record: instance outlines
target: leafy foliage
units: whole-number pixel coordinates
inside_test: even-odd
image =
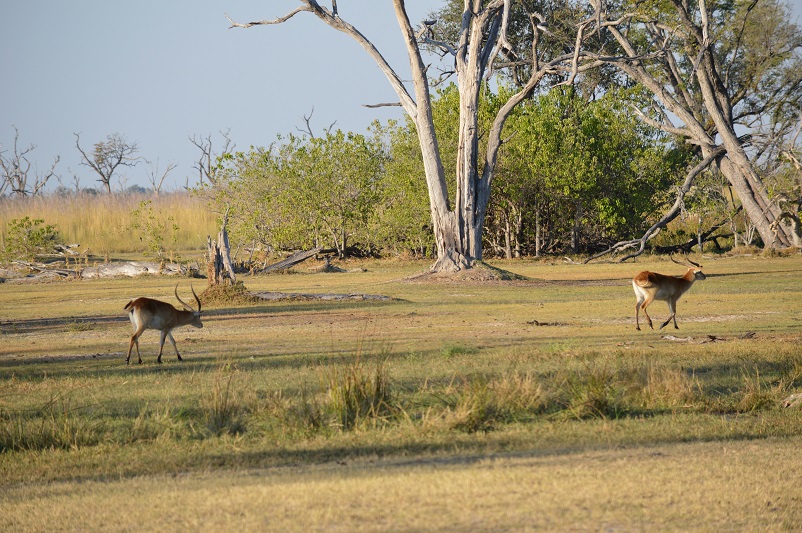
[[[509,128],[515,132],[503,151],[492,211],[492,223],[500,225],[518,217],[518,234],[510,237],[521,248],[533,248],[526,237],[541,231],[535,250],[552,247],[555,241],[570,242],[572,252],[585,250],[600,242],[617,240],[642,230],[661,201],[661,196],[676,178],[678,171],[687,159],[687,153],[673,147],[670,139],[634,118],[626,109],[632,94],[625,92],[611,92],[594,101],[585,101],[575,90],[558,88],[526,105],[511,117]]]
[[[294,249],[331,244],[343,257],[352,239],[357,238],[363,243],[367,241],[369,220],[379,196],[386,154],[377,139],[338,130],[321,137],[301,137],[290,135],[282,146],[267,149],[253,148],[247,153],[237,153],[226,159],[218,175],[220,186],[214,191],[216,203],[229,209],[232,220],[231,237],[247,242],[261,243],[274,250]]]
[[[418,257],[430,256],[435,246],[431,225],[429,201],[418,139],[414,130],[414,126],[409,123],[390,122],[384,127],[375,132],[387,140],[389,157],[382,180],[381,199],[375,211],[371,223],[371,234],[376,242],[376,247],[384,251],[397,255],[408,253]]]
[[[629,236],[648,227],[689,156],[689,151],[677,148],[670,137],[637,120],[627,108],[638,96],[638,91],[612,91],[590,102],[573,89],[558,88],[519,107],[508,120],[507,131],[513,132],[502,148],[486,223],[485,241],[497,254],[539,254],[542,250],[579,252]],[[365,253],[384,252],[430,256],[434,248],[428,193],[414,121],[409,120],[374,126],[369,135],[328,131],[324,137],[287,136],[267,149],[253,148],[248,152],[233,154],[219,161],[213,200],[218,212],[228,210],[232,219],[231,237],[246,243],[260,243],[270,250],[334,247],[342,257],[350,247]],[[433,119],[443,160],[457,159],[459,92],[453,84],[439,90],[433,108]],[[479,129],[489,131],[493,117],[511,93],[503,88],[496,95],[485,86],[479,108]]]
[[[147,252],[162,258],[166,251],[166,244],[173,250],[178,239],[179,226],[172,214],[164,215],[154,209],[151,200],[143,200],[136,209],[131,212],[131,228],[140,232],[140,240],[145,244]]]
[[[28,215],[20,219],[13,219],[8,223],[3,254],[3,260],[8,261],[15,259],[33,260],[39,254],[53,251],[54,246],[63,242],[57,229],[54,225],[44,224],[44,219],[31,219]]]

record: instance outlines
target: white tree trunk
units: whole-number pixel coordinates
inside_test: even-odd
[[[401,79],[369,40],[341,17],[334,1],[331,10],[323,7],[315,0],[299,0],[301,7],[278,19],[244,23],[231,22],[233,27],[247,28],[255,25],[280,24],[303,12],[310,12],[331,27],[352,37],[374,60],[385,75],[399,98],[399,103],[415,123],[419,140],[430,202],[430,208],[438,259],[432,267],[432,271],[458,271],[469,267],[482,258],[482,233],[504,122],[514,107],[530,96],[545,75],[570,65],[574,73],[580,70],[574,54],[564,54],[544,63],[536,47],[541,30],[533,17],[531,26],[533,31],[531,76],[519,92],[512,96],[499,112],[487,137],[487,149],[483,155],[479,153],[479,137],[477,112],[482,79],[504,43],[508,45],[505,31],[512,0],[465,1],[458,47],[453,48],[447,43],[430,41],[424,24],[417,35],[410,24],[403,0],[393,0],[394,9],[409,57],[414,98],[407,90]],[[459,144],[455,171],[456,181],[454,206],[450,205],[444,169],[433,124],[427,68],[422,59],[418,41],[424,41],[454,58],[460,97]],[[576,45],[581,44],[585,22],[577,33]]]
[[[703,17],[703,27],[694,26],[691,14],[686,11],[683,20],[689,39],[696,39],[702,51],[698,58],[699,66],[692,72],[698,82],[699,93],[692,95],[687,91],[691,81],[682,79],[673,52],[666,53],[658,64],[664,69],[665,79],[673,80],[671,86],[667,86],[665,80],[658,80],[642,60],[621,61],[615,58],[614,63],[629,76],[647,88],[663,106],[683,123],[683,127],[676,127],[667,122],[658,122],[639,112],[641,118],[650,124],[672,134],[680,136],[701,147],[702,157],[706,158],[718,148],[717,138],[712,137],[702,122],[706,113],[713,121],[722,145],[727,152],[717,160],[717,164],[737,194],[747,216],[754,225],[766,247],[787,246],[792,240],[792,228],[780,219],[780,208],[771,202],[761,180],[748,158],[742,144],[735,133],[727,89],[718,79],[712,45],[708,40],[707,18]],[[627,37],[614,26],[608,26],[609,31],[630,58],[637,58],[641,56]]]

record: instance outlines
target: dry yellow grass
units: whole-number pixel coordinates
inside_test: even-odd
[[[285,531],[643,531],[794,531],[802,524],[802,461],[798,456],[802,438],[782,440],[685,443],[641,448],[553,454],[523,454],[414,460],[360,460],[319,465],[256,470],[195,473],[178,476],[149,476],[117,480],[64,482],[42,485],[11,487],[1,493],[0,529],[11,531],[165,531],[188,530]]]
[[[205,248],[207,234],[215,235],[218,230],[215,215],[207,210],[204,199],[182,192],[162,194],[158,196],[135,194],[107,194],[60,197],[54,196],[38,196],[29,198],[7,199],[0,201],[0,245],[4,239],[9,221],[27,216],[33,219],[43,219],[45,223],[56,226],[64,240],[69,244],[80,244],[79,251],[101,256],[112,254],[142,252],[147,250],[140,237],[141,232],[132,228],[131,212],[138,208],[143,201],[150,201],[157,219],[163,223],[171,215],[178,227],[177,241],[168,248],[173,251],[196,250]]]

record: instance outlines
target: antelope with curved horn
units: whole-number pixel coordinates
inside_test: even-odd
[[[639,273],[632,279],[632,284],[637,300],[636,307],[636,329],[640,331],[639,320],[639,311],[642,310],[646,316],[650,328],[653,329],[652,321],[645,308],[655,300],[662,300],[668,303],[670,314],[669,318],[660,326],[660,330],[673,320],[675,329],[679,329],[676,320],[676,304],[679,299],[692,285],[697,280],[702,280],[706,279],[701,266],[693,261],[687,260],[692,267],[676,261],[671,255],[671,260],[675,263],[688,268],[687,272],[681,277],[669,276],[653,272],[645,271]]]
[[[135,345],[140,365],[142,362],[138,340],[145,329],[155,329],[161,332],[159,353],[157,361],[160,365],[165,339],[169,339],[174,347],[179,361],[183,361],[171,332],[175,328],[187,325],[202,329],[201,316],[201,302],[191,285],[192,292],[198,306],[197,311],[188,305],[177,294],[177,283],[174,294],[185,310],[179,310],[172,305],[158,300],[142,297],[129,301],[124,309],[128,311],[130,320],[134,331],[130,340],[126,364],[129,364],[132,349]]]

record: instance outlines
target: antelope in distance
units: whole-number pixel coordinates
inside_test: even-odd
[[[203,327],[201,320],[201,302],[191,285],[192,292],[198,305],[197,311],[188,305],[177,295],[177,283],[174,294],[185,310],[179,310],[172,305],[158,300],[142,297],[129,301],[124,309],[128,311],[130,320],[134,331],[130,340],[126,364],[129,364],[132,349],[135,344],[138,357],[138,363],[142,364],[138,340],[142,333],[147,329],[155,329],[161,332],[159,352],[157,362],[161,365],[163,348],[166,338],[170,340],[176,352],[179,361],[183,361],[171,332],[174,328],[189,325],[199,328]]]
[[[670,314],[669,318],[661,325],[660,330],[673,320],[675,329],[679,329],[676,320],[676,304],[679,299],[693,284],[697,280],[702,280],[706,279],[701,266],[693,261],[687,260],[692,266],[685,265],[677,261],[671,255],[671,260],[677,264],[688,268],[687,272],[681,277],[669,276],[653,272],[645,271],[639,273],[632,279],[632,284],[637,300],[636,307],[636,330],[640,330],[639,321],[639,311],[642,310],[646,316],[650,328],[653,329],[652,321],[645,309],[655,300],[662,300],[668,303]]]

